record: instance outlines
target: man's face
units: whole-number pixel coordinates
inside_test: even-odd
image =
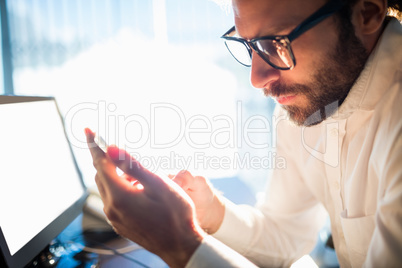
[[[362,69],[367,58],[367,53],[359,39],[355,36],[353,26],[341,26],[340,20],[333,15],[312,28],[293,41],[291,45],[296,59],[296,66],[293,70],[282,71],[275,69],[266,63],[253,51],[251,71],[251,81],[253,86],[264,89],[265,95],[273,97],[288,113],[291,120],[300,125],[314,125],[320,123],[336,111],[337,106],[342,103]],[[325,0],[233,0],[236,30],[243,38],[250,39],[267,35],[287,35],[299,24],[325,4]]]

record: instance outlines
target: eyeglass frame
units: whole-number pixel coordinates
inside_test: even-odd
[[[296,65],[296,60],[293,52],[291,46],[291,42],[304,33],[338,11],[345,6],[346,1],[338,0],[331,0],[320,8],[292,30],[288,35],[270,35],[256,38],[249,40],[242,38],[230,36],[226,36],[235,31],[235,26],[229,29],[226,33],[220,37],[227,40],[237,41],[244,44],[244,45],[248,51],[251,61],[252,57],[252,50],[256,51],[257,54],[267,63],[271,66],[276,69],[283,70],[289,70],[293,69]],[[260,51],[257,47],[256,42],[262,40],[274,40],[279,41],[283,40],[287,43],[286,48],[289,52],[290,58],[292,61],[292,66],[288,67],[279,67],[272,63],[266,58],[265,59],[266,54]],[[243,63],[238,60],[233,54],[229,48],[225,40],[225,45],[233,57],[241,64],[247,67],[251,67],[251,64],[249,65]]]

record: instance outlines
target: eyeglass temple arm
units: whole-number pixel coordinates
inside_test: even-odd
[[[330,16],[334,13],[341,9],[344,5],[344,2],[341,0],[330,0],[330,1],[313,14],[297,27],[291,32],[288,36],[289,41],[292,41],[308,30],[310,29],[321,21]]]

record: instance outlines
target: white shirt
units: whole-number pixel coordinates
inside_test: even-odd
[[[330,217],[332,233],[339,262],[342,267],[402,267],[402,28],[398,20],[393,19],[388,24],[383,34],[360,76],[336,114],[332,116],[319,125],[305,128],[292,125],[286,120],[281,120],[276,129],[278,138],[275,142],[277,157],[285,157],[286,167],[282,169],[273,169],[272,178],[263,203],[254,208],[249,206],[238,206],[226,200],[225,216],[222,224],[215,236],[206,238],[193,255],[186,267],[253,267],[241,254],[260,267],[287,266],[305,254],[309,253],[315,244],[317,235],[327,215]],[[280,108],[276,116],[284,116],[284,111]]]

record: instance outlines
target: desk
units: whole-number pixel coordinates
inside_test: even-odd
[[[82,213],[55,239],[53,245],[50,247],[52,252],[56,252],[60,257],[55,265],[45,267],[80,267],[84,268],[89,267],[113,268],[117,267],[122,268],[128,267],[133,268],[141,267],[164,268],[168,267],[159,257],[142,248],[136,244],[132,242],[117,236],[106,223],[90,215]],[[126,248],[135,250],[119,255],[109,255],[87,252],[90,250],[83,249],[84,245],[96,251],[101,250],[107,250],[109,254],[113,252],[109,249],[119,249]]]

